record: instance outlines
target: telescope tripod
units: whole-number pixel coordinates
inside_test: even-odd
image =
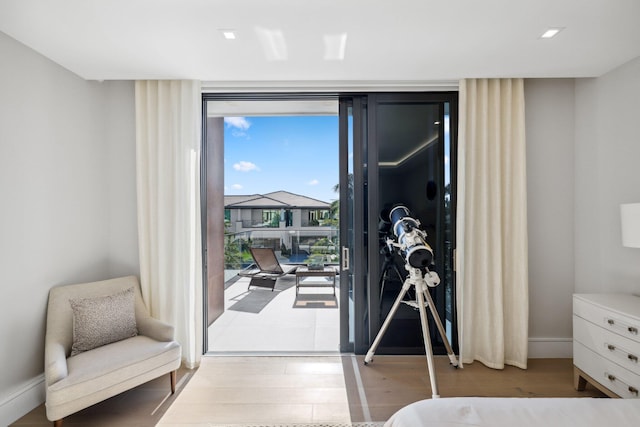
[[[436,273],[433,273],[427,270],[426,275],[429,279],[425,279],[420,269],[412,267],[408,263],[406,267],[409,272],[409,275],[404,282],[401,290],[375,339],[364,360],[364,364],[367,365],[373,360],[373,356],[391,321],[409,289],[414,285],[417,302],[408,304],[415,307],[419,310],[422,331],[432,392],[432,398],[440,398],[436,381],[432,347],[430,338],[427,315],[425,306],[428,306],[444,344],[451,364],[457,368],[459,364],[446,336],[446,332],[439,317],[428,289],[429,287],[428,282],[435,286],[439,283],[439,279]]]

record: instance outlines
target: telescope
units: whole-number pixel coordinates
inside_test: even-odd
[[[426,236],[426,232],[420,229],[420,222],[412,217],[409,209],[402,205],[397,205],[390,211],[389,216],[391,223],[391,228],[397,239],[397,245],[387,239],[387,244],[395,246],[399,248],[401,254],[410,267],[426,270],[433,262],[433,252],[431,248],[425,241]]]
[[[423,338],[427,360],[433,398],[440,397],[438,392],[428,323],[426,309],[429,309],[446,349],[451,363],[454,367],[458,367],[458,361],[447,338],[445,329],[434,305],[429,289],[438,285],[440,281],[437,273],[428,270],[433,260],[433,252],[430,246],[425,242],[426,232],[420,229],[420,222],[412,217],[409,209],[402,205],[396,205],[389,213],[390,222],[385,221],[386,211],[380,213],[379,234],[387,233],[390,228],[397,239],[397,243],[390,238],[385,239],[390,254],[397,248],[406,262],[405,267],[409,273],[404,282],[400,293],[396,299],[364,359],[364,364],[368,365],[373,359],[373,355],[398,308],[404,302],[419,310]],[[416,301],[404,301],[405,296],[411,287],[415,288]]]

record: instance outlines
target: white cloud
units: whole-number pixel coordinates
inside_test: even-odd
[[[235,190],[239,190],[243,188],[244,187],[240,184],[233,184],[231,187]]]
[[[259,171],[260,169],[254,163],[246,161],[241,161],[239,162],[234,164],[233,166],[234,170],[242,172]]]
[[[236,138],[242,138],[246,137],[247,139],[251,139],[250,138],[247,133],[242,131],[236,130],[232,130],[232,136]]]
[[[310,181],[309,180],[308,185],[314,186],[319,184],[319,181],[316,179],[314,179]]]
[[[244,117],[225,117],[224,120],[225,123],[230,126],[236,128],[243,130],[248,130],[251,125],[251,123]]]

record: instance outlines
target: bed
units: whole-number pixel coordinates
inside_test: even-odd
[[[640,399],[577,398],[518,398],[456,397],[424,400],[413,403],[399,410],[385,423],[384,427],[502,427],[565,427],[569,426],[592,427],[610,426],[615,427],[640,427]]]

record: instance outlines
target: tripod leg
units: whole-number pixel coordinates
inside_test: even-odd
[[[423,338],[427,360],[432,393],[432,398],[439,398],[440,396],[438,390],[435,372],[433,354],[430,337],[425,306],[424,294],[421,289],[416,289],[417,302],[420,314],[421,328],[422,328]]]
[[[382,272],[378,283],[378,287],[380,290],[380,294],[381,296],[384,290],[384,286],[386,275],[387,275],[388,261],[386,258],[385,260],[382,267]]]
[[[403,299],[411,284],[408,280],[403,285],[400,293],[396,299],[389,313],[386,318],[373,343],[366,355],[364,361],[365,366],[372,361],[375,351],[379,344],[391,321]]]
[[[379,304],[380,308],[382,306],[382,302],[386,280],[389,278],[390,271],[392,268],[395,272],[400,282],[402,282],[404,279],[402,275],[397,267],[393,262],[392,258],[386,257],[382,267],[382,273],[379,280],[378,287],[380,289]]]
[[[442,339],[444,343],[450,362],[456,369],[459,365],[458,361],[449,342],[447,338],[446,333],[440,318],[435,307],[432,299],[427,287],[425,285],[422,292],[426,300],[439,332]]]

